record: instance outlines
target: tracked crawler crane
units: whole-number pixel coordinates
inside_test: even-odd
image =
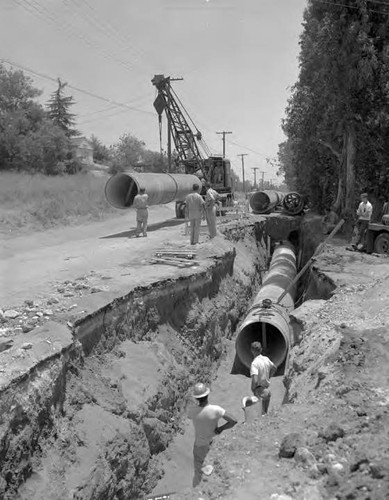
[[[202,153],[199,144],[206,153],[210,152],[203,141],[202,136],[171,86],[171,78],[163,75],[155,75],[151,82],[157,88],[158,94],[154,102],[154,106],[159,116],[160,132],[161,137],[162,116],[165,111],[167,120],[168,136],[168,153],[169,171],[172,170],[171,140],[173,139],[175,149],[178,157],[176,162],[179,172],[187,174],[192,174],[211,183],[212,188],[218,192],[223,206],[232,206],[233,196],[230,161],[222,156],[213,156]],[[176,202],[176,217],[183,217],[183,210],[184,206],[182,202]],[[188,124],[190,120],[192,127]]]

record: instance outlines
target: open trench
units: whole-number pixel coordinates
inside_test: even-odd
[[[0,498],[101,500],[112,499],[140,499],[157,490],[164,473],[162,456],[169,451],[169,443],[185,429],[184,410],[190,398],[190,388],[199,380],[210,384],[215,377],[221,364],[230,355],[237,326],[244,317],[260,286],[276,241],[289,239],[296,249],[298,267],[302,266],[312,254],[320,241],[320,223],[315,219],[269,217],[256,223],[229,223],[223,229],[224,236],[231,244],[230,249],[214,259],[205,271],[199,271],[188,277],[174,278],[136,289],[74,326],[72,338],[59,342],[60,353],[35,366],[2,392],[0,414],[1,447],[0,452],[1,477],[0,482]],[[299,284],[297,302],[310,298],[323,298],[323,290],[330,292],[331,285],[320,281],[323,277]]]

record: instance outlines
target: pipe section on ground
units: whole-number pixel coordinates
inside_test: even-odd
[[[282,202],[283,207],[286,213],[290,215],[298,215],[303,211],[305,202],[303,196],[296,192],[288,192],[285,196]]]
[[[253,359],[251,351],[251,344],[255,341],[261,341],[264,352],[273,362],[279,368],[286,360],[292,337],[292,330],[289,320],[289,313],[293,310],[296,291],[296,285],[291,287],[281,301],[277,303],[278,299],[292,283],[296,275],[296,257],[294,249],[291,244],[280,244],[274,251],[269,269],[263,281],[262,286],[238,331],[235,348],[236,352],[235,360],[231,373],[249,376],[251,363]]]
[[[251,208],[254,213],[261,214],[267,213],[271,212],[274,208],[282,203],[283,197],[283,193],[275,191],[270,190],[261,191],[253,192],[250,197],[249,203]]]
[[[135,197],[139,192],[140,188],[144,187],[149,198],[149,205],[165,204],[175,201],[183,201],[187,195],[193,191],[193,184],[199,185],[199,192],[202,186],[200,179],[196,175],[184,174],[152,173],[122,172],[114,175],[108,180],[105,186],[105,195],[108,202],[116,208],[131,208]]]

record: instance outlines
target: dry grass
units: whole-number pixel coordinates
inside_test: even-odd
[[[104,219],[117,212],[106,202],[104,194],[104,188],[106,181],[106,177],[97,177],[91,174],[79,174],[72,176],[65,176],[49,177],[41,175],[33,175],[4,172],[0,172],[0,229],[2,233],[14,233],[35,231],[57,226],[82,223],[87,221]]]

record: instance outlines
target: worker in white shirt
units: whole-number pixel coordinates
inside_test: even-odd
[[[205,205],[205,210],[208,229],[209,235],[211,239],[215,237],[217,233],[216,224],[216,206],[220,198],[218,193],[212,188],[210,183],[208,182],[204,185],[206,186]]]
[[[146,191],[144,187],[139,188],[139,194],[136,195],[134,199],[133,205],[136,210],[136,218],[137,222],[136,237],[139,237],[141,232],[143,232],[143,236],[147,237],[148,208],[148,195],[144,192]]]
[[[266,356],[262,354],[262,344],[258,341],[256,341],[251,344],[251,351],[254,357],[250,367],[251,385],[251,390],[256,397],[262,400],[262,414],[267,414],[270,402],[271,394],[269,387],[270,385],[270,378],[273,376],[277,369],[276,365]]]
[[[193,192],[186,196],[185,201],[185,211],[186,219],[189,220],[190,226],[190,244],[194,245],[199,243],[200,228],[201,224],[201,219],[205,217],[204,205],[204,201],[202,197],[199,193],[199,184],[193,184]]]
[[[352,247],[356,250],[366,250],[366,233],[371,217],[373,209],[372,204],[368,200],[368,193],[361,193],[361,201],[359,205],[356,213],[358,217],[357,223],[355,228],[357,233],[357,238],[355,244],[352,244]]]
[[[208,403],[208,397],[210,389],[200,382],[195,385],[193,392],[193,396],[199,404],[189,409],[188,416],[193,422],[195,433],[195,440],[193,449],[194,465],[193,487],[197,486],[201,480],[205,467],[203,467],[204,461],[209,450],[214,437],[220,434],[225,430],[232,428],[237,422],[236,418],[226,412],[226,410],[220,406]],[[224,419],[225,423],[219,426],[219,419]]]

